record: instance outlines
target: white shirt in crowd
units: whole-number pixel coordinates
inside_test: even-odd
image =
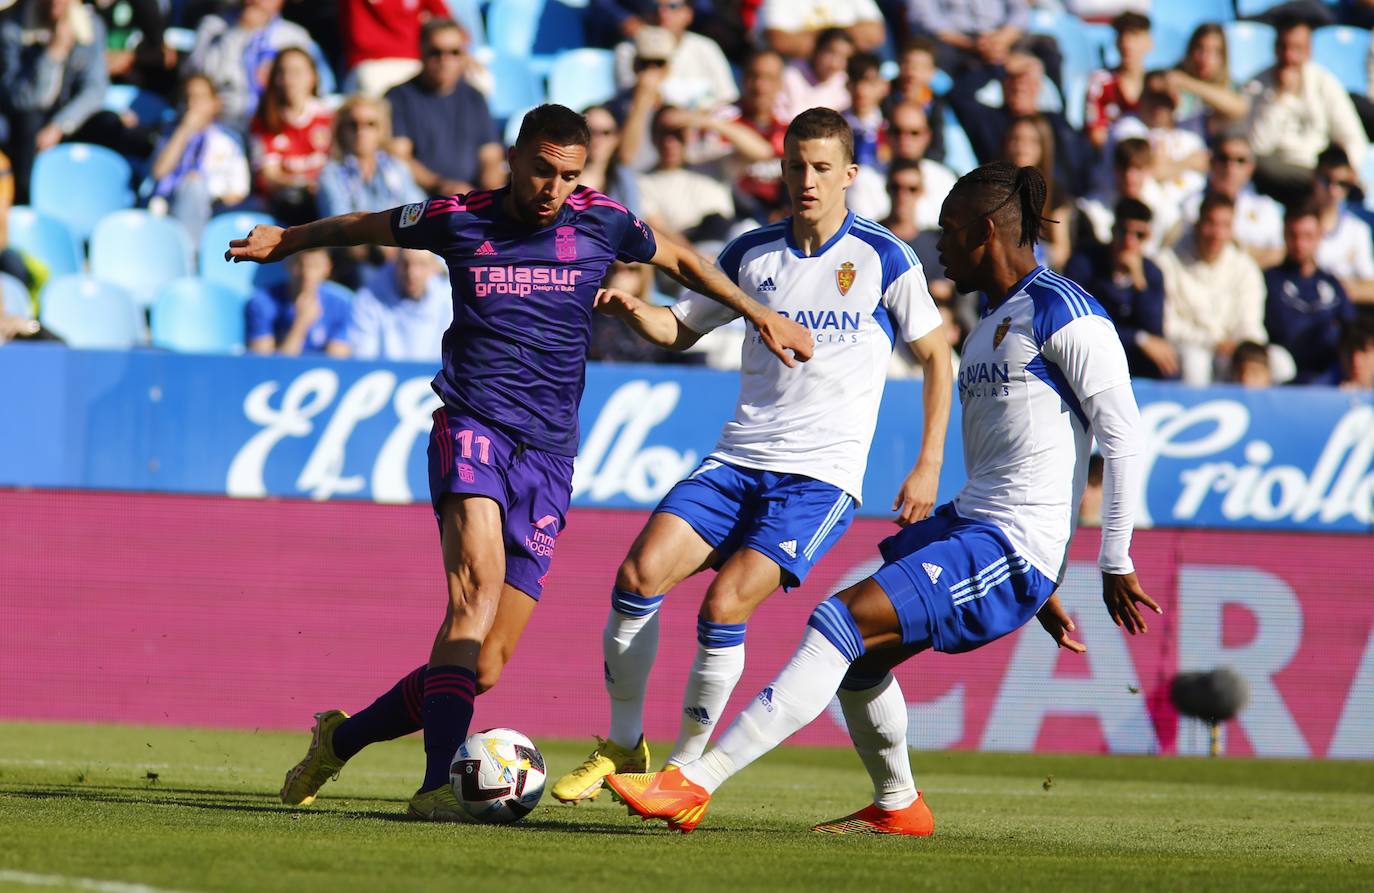
[[[1284,209],[1277,201],[1246,187],[1236,197],[1234,213],[1234,239],[1242,247],[1252,252],[1284,249],[1283,228]],[[1196,224],[1199,216],[1200,206],[1206,192],[1205,186],[1185,200],[1182,207],[1182,220],[1171,235],[1170,244],[1179,239]]]
[[[1318,247],[1317,262],[1320,268],[1340,279],[1363,280],[1374,280],[1374,236],[1369,225],[1347,210],[1343,210],[1334,229],[1324,235]]]
[[[1317,155],[1331,143],[1337,143],[1344,148],[1352,165],[1359,170],[1369,143],[1363,126],[1346,90],[1331,72],[1311,60],[1303,66],[1301,91],[1295,94],[1280,93],[1275,86],[1275,68],[1268,68],[1247,85],[1244,91],[1250,102],[1249,138],[1256,155],[1261,158],[1272,157],[1280,161],[1307,168],[1315,168]]]
[[[765,0],[756,19],[759,30],[777,30],[787,32],[815,31],[831,27],[846,28],[861,22],[883,21],[881,10],[873,0]]]
[[[690,109],[709,109],[737,101],[739,94],[729,63],[718,45],[708,37],[690,31],[683,34],[670,57],[661,90],[663,104]],[[636,79],[633,68],[635,49],[633,42],[625,41],[615,48],[616,78],[621,89],[632,89]]]
[[[639,211],[644,218],[660,220],[672,229],[681,232],[696,226],[706,217],[713,213],[729,219],[734,217],[733,197],[729,185],[699,172],[686,168],[658,170],[639,175],[640,201]]]
[[[452,292],[446,275],[438,274],[429,279],[424,294],[418,299],[408,298],[399,291],[394,264],[388,264],[373,273],[355,295],[351,305],[349,340],[356,359],[414,362],[438,362],[441,358],[441,338],[452,322],[453,306]]]
[[[1221,342],[1248,340],[1263,344],[1269,341],[1263,325],[1266,292],[1263,276],[1255,261],[1232,243],[1228,243],[1211,264],[1200,259],[1191,235],[1174,248],[1165,250],[1155,259],[1163,274],[1166,293],[1164,335],[1175,344],[1212,349]]]

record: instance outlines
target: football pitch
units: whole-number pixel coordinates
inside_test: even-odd
[[[615,890],[1050,890],[1349,890],[1374,888],[1374,763],[914,752],[916,775],[937,818],[936,836],[923,840],[809,834],[810,823],[846,813],[868,802],[868,783],[856,757],[845,749],[781,748],[743,773],[719,793],[703,826],[687,837],[631,818],[604,793],[596,803],[568,808],[548,799],[518,826],[423,825],[401,819],[422,758],[419,736],[371,748],[354,760],[312,808],[287,808],[276,799],[282,775],[304,750],[308,735],[92,725],[0,724],[0,890],[166,891]],[[585,756],[591,742],[539,741],[553,778]]]

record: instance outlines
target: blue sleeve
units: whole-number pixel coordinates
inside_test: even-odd
[[[623,261],[649,263],[657,252],[656,240],[648,225],[632,212],[621,208],[619,215],[623,222],[623,228],[616,246],[617,258]]]
[[[452,223],[455,216],[461,213],[462,204],[457,196],[434,198],[397,207],[390,211],[391,229],[398,245],[405,248],[415,248],[439,252],[455,243]]]
[[[259,338],[266,336],[275,338],[274,326],[276,314],[276,303],[268,291],[258,290],[252,296],[245,307],[245,340],[248,344]]]
[[[330,217],[358,210],[349,206],[347,189],[343,181],[342,165],[335,161],[329,161],[321,171],[318,181],[317,201],[320,217]]]
[[[717,265],[728,278],[738,286],[738,277],[739,267],[746,249],[753,242],[747,242],[744,236],[740,236],[729,242],[717,257]]]

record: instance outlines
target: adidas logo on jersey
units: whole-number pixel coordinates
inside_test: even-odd
[[[497,251],[489,240],[485,240],[481,245],[474,253],[475,256],[493,256],[497,255]]]
[[[922,565],[932,584],[937,582],[943,570],[940,566],[927,562]]]
[[[795,558],[797,551],[797,540],[789,540],[784,542],[779,543],[779,548],[791,558]]]
[[[758,285],[756,290],[759,292],[776,292],[776,286],[771,276],[766,278],[763,282]]]

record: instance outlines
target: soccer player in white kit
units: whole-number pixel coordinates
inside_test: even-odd
[[[662,500],[619,569],[603,639],[606,684],[611,706],[610,732],[583,764],[558,780],[550,793],[565,803],[595,797],[611,772],[643,772],[650,758],[642,735],[645,692],[658,644],[657,608],[672,586],[709,567],[719,568],[699,609],[697,654],[686,686],[680,735],[666,764],[688,763],[701,755],[743,669],[746,621],[777,587],[795,587],[850,524],[861,488],[894,340],[906,341],[924,369],[924,421],[921,454],[893,504],[903,525],[927,516],[934,505],[953,386],[949,347],[915,252],[888,230],[845,209],[845,191],[854,178],[852,131],[841,116],[829,109],[811,109],[794,119],[787,132],[782,167],[792,204],[792,216],[731,241],[717,260],[724,274],[761,303],[808,327],[815,338],[813,358],[792,370],[777,364],[751,332],[743,347],[739,404],[713,452]],[[642,336],[665,348],[681,350],[738,315],[717,311],[701,297],[689,296],[671,308],[654,307],[622,292],[606,291],[599,308],[622,319]]]
[[[1053,593],[1064,572],[1094,435],[1104,458],[1101,566],[1104,602],[1116,623],[1133,635],[1147,630],[1139,604],[1160,612],[1135,577],[1129,551],[1141,456],[1140,422],[1123,350],[1105,310],[1079,286],[1037,264],[1033,256],[1047,187],[1036,168],[997,163],[977,168],[958,182],[941,209],[940,259],[960,292],[983,291],[987,305],[964,344],[959,380],[967,482],[953,501],[879,545],[886,564],[870,578],[823,601],[812,614],[800,646],[775,681],[744,709],[710,752],[672,772],[612,775],[606,780],[633,812],[687,833],[698,825],[716,788],[734,774],[817,717],[837,691],[859,686],[869,697],[841,702],[852,738],[875,784],[874,803],[846,817],[817,825],[813,830],[834,833],[932,834],[935,821],[912,779],[906,747],[906,708],[890,669],[926,648],[953,654],[972,650],[1015,630],[1035,615],[1060,646],[1084,651],[1069,635],[1074,627]]]

